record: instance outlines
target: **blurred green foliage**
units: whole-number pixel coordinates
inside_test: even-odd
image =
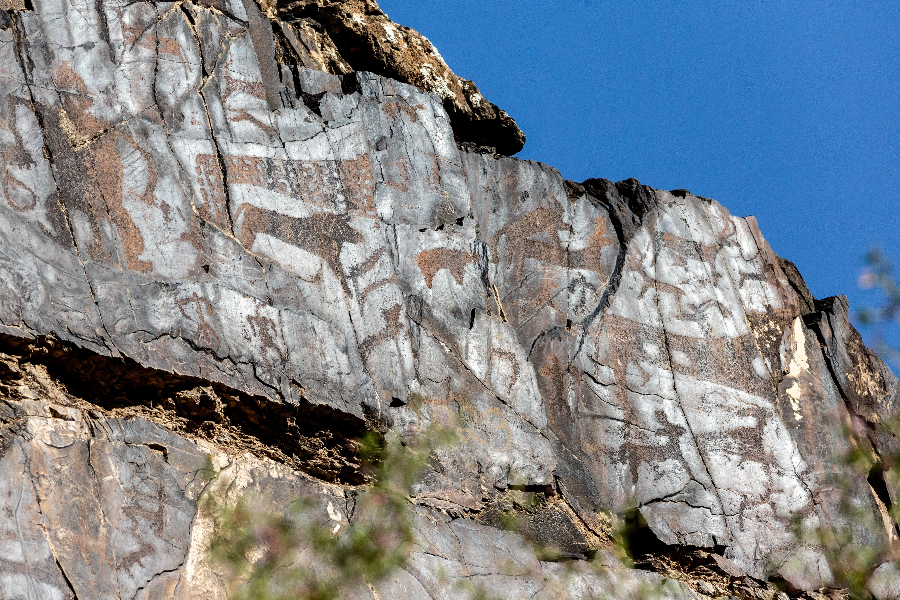
[[[281,515],[254,505],[253,497],[243,497],[234,505],[228,506],[210,493],[205,496],[203,507],[213,517],[215,524],[211,553],[214,564],[224,566],[234,598],[238,600],[329,600],[343,597],[345,592],[377,583],[396,569],[403,567],[414,540],[409,494],[413,485],[428,464],[432,448],[449,443],[452,434],[434,428],[405,443],[392,431],[384,435],[370,433],[362,441],[362,457],[371,474],[371,483],[357,490],[351,525],[341,531],[314,517],[315,501],[309,498],[298,499]]]
[[[878,456],[870,446],[847,429],[846,434],[847,443],[835,456],[836,469],[827,479],[827,484],[837,496],[837,513],[823,523],[811,525],[796,520],[795,531],[799,542],[820,548],[828,562],[833,578],[830,587],[842,591],[844,597],[863,600],[871,598],[868,584],[876,568],[887,562],[896,562],[898,549],[895,542],[898,520],[897,507],[885,504],[870,485],[869,478],[873,472],[880,472],[883,460],[900,459],[900,457]],[[900,423],[894,421],[885,425],[896,435],[900,430]]]
[[[323,497],[298,498],[282,513],[273,512],[249,494],[229,503],[212,492],[205,494],[201,508],[214,519],[214,533],[210,548],[212,562],[225,576],[230,596],[238,600],[333,600],[352,596],[376,585],[406,564],[414,543],[413,510],[409,495],[414,485],[429,465],[433,449],[456,443],[456,435],[452,429],[432,428],[404,443],[393,431],[383,435],[371,433],[361,440],[361,457],[369,470],[370,483],[357,489],[351,525],[337,530],[334,519],[322,518]],[[664,590],[660,585],[645,581],[631,587],[626,595],[623,590],[612,589],[598,598],[621,600],[656,600]],[[470,600],[499,600],[503,597],[480,582],[464,578],[454,582],[446,580],[447,586]],[[586,562],[582,571],[606,579],[610,571],[601,560]],[[537,507],[542,501],[536,493],[522,492],[515,495],[523,504],[517,508],[527,510]],[[568,561],[562,571],[562,579],[554,585],[562,590],[571,576],[576,575],[575,561]],[[541,548],[522,538],[542,560],[558,557],[558,550]],[[522,523],[514,513],[506,514],[504,523],[510,531],[518,533]],[[504,574],[515,577],[529,574],[511,564],[503,569]],[[625,550],[613,548],[613,555],[626,557]],[[210,466],[207,479],[215,478],[216,472]]]

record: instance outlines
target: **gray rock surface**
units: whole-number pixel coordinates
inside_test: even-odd
[[[351,70],[366,71],[414,85],[436,94],[441,100],[451,120],[456,140],[470,145],[489,147],[504,155],[510,156],[520,151],[525,143],[525,135],[507,113],[486,99],[473,82],[462,78],[453,73],[432,43],[417,31],[392,22],[374,0],[265,0],[261,3],[282,32],[286,54],[295,56],[298,64],[335,73],[347,73]],[[328,59],[336,54],[341,60]]]
[[[546,165],[460,149],[441,97],[367,72],[328,74],[325,55],[292,65],[274,39],[277,29],[253,1],[143,3],[43,0],[4,14],[0,35],[0,332],[10,360],[3,443],[5,551],[0,558],[0,584],[6,597],[223,597],[204,555],[210,526],[197,518],[198,474],[208,453],[278,508],[296,494],[316,494],[339,505],[356,477],[352,438],[367,427],[410,435],[430,425],[460,426],[461,443],[435,451],[433,468],[413,490],[423,548],[382,597],[441,597],[438,569],[515,596],[553,597],[544,580],[560,581],[568,598],[611,584],[586,571],[570,582],[495,522],[514,492],[537,492],[547,501],[541,512],[529,513],[526,535],[578,559],[609,546],[610,513],[628,516],[662,553],[677,547],[714,565],[721,580],[698,580],[692,589],[711,594],[777,575],[795,590],[815,590],[832,582],[831,568],[821,548],[798,542],[793,525],[841,526],[840,497],[829,483],[847,424],[870,452],[894,450],[896,442],[882,424],[897,412],[898,382],[849,325],[845,298],[814,301],[793,266],[773,253],[752,218],[735,218],[714,200],[644,187],[635,180],[568,182]],[[878,523],[898,492],[859,478],[853,500]],[[878,527],[853,530],[858,540],[877,547],[896,539],[896,530]],[[511,577],[500,567],[508,557],[529,574]],[[650,575],[618,569],[622,583]]]
[[[0,359],[6,368],[3,381],[6,400],[0,403],[0,441],[5,452],[0,460],[3,541],[0,545],[0,592],[3,598],[229,598],[223,567],[210,563],[208,555],[213,528],[212,516],[197,504],[204,492],[229,503],[250,494],[270,510],[288,513],[290,504],[301,497],[313,502],[303,518],[312,519],[341,536],[355,517],[354,489],[317,480],[269,459],[223,451],[222,445],[206,440],[192,442],[140,416],[116,417],[73,396],[40,365],[20,362],[5,353]],[[460,583],[473,582],[509,598],[529,596],[579,599],[615,587],[625,595],[649,583],[663,584],[664,598],[692,600],[697,596],[684,585],[652,573],[625,569],[609,554],[607,571],[576,567],[574,571],[558,563],[542,562],[522,536],[419,505],[412,512],[417,541],[406,567],[371,589],[357,589],[353,598],[470,598]]]

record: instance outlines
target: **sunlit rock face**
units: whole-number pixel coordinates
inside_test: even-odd
[[[275,38],[282,54],[305,66],[338,74],[348,73],[353,70],[371,72],[420,87],[438,96],[450,118],[456,140],[469,145],[489,147],[503,155],[513,155],[521,150],[525,142],[525,135],[510,116],[483,96],[474,82],[459,77],[450,69],[432,43],[419,32],[391,21],[374,0],[263,0],[260,4],[275,23]]]
[[[431,425],[458,427],[458,443],[435,451],[432,468],[413,490],[420,547],[379,598],[448,597],[445,579],[479,578],[498,595],[577,598],[593,590],[627,591],[655,574],[620,569],[604,575],[541,560],[516,533],[500,531],[497,513],[511,493],[537,493],[543,500],[524,533],[576,562],[610,546],[611,513],[638,525],[648,552],[711,557],[718,579],[690,576],[666,589],[674,597],[737,592],[775,597],[765,581],[776,576],[796,592],[830,584],[831,568],[819,547],[797,542],[796,525],[833,527],[843,520],[831,478],[848,427],[860,445],[886,454],[897,444],[881,424],[897,412],[898,380],[860,341],[843,298],[814,301],[793,265],[773,254],[752,217],[734,217],[714,200],[644,187],[635,180],[568,182],[547,165],[500,156],[501,140],[461,138],[458,117],[448,117],[446,97],[345,65],[321,24],[280,21],[287,11],[240,1],[141,3],[46,0],[4,12],[0,41],[0,280],[1,388],[0,596],[11,598],[184,598],[229,596],[207,555],[211,524],[197,508],[208,455],[228,476],[227,494],[250,490],[280,511],[299,494],[318,498],[325,524],[347,526],[359,477],[354,440],[368,428],[409,436]],[[878,522],[897,494],[877,474],[854,479],[853,500]],[[891,527],[856,529],[857,539],[877,547],[897,536]],[[521,567],[515,576],[503,569],[509,559]]]

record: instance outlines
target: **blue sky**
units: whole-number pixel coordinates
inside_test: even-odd
[[[394,21],[415,28],[430,39],[457,74],[475,81],[486,97],[512,114],[529,138],[519,157],[542,161],[559,169],[564,177],[580,181],[592,176],[617,180],[633,177],[656,188],[683,189],[718,200],[736,215],[755,215],[773,250],[796,263],[816,298],[847,293],[853,309],[876,300],[856,286],[867,248],[878,245],[896,262],[900,251],[900,3],[881,0],[697,1],[565,0],[380,0],[381,7]]]

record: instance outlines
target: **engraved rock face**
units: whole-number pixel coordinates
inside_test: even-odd
[[[633,180],[568,182],[548,165],[459,149],[463,99],[486,128],[471,94],[443,96],[361,70],[336,22],[361,39],[389,23],[373,2],[304,2],[264,10],[322,22],[272,20],[253,1],[135,3],[116,0],[44,0],[5,14],[0,33],[0,343],[9,354],[0,363],[2,442],[0,593],[4,597],[226,597],[206,558],[210,524],[197,512],[197,476],[209,453],[236,478],[277,509],[302,493],[343,508],[355,472],[351,439],[367,427],[408,435],[430,425],[459,426],[461,443],[435,451],[433,467],[413,490],[421,548],[379,597],[444,597],[439,572],[457,580],[481,576],[493,591],[552,597],[541,582],[557,578],[566,598],[594,589],[627,589],[653,574],[615,570],[601,578],[585,569],[565,580],[563,567],[520,548],[522,537],[499,529],[498,515],[516,493],[540,493],[545,503],[526,518],[525,534],[575,560],[609,547],[609,512],[634,520],[658,547],[703,555],[732,586],[777,576],[802,591],[829,584],[831,569],[821,549],[798,542],[793,525],[840,525],[839,499],[827,484],[849,423],[867,448],[893,450],[896,441],[881,424],[897,412],[900,385],[849,324],[846,299],[813,300],[793,265],[773,254],[752,217],[733,217],[718,203],[683,191],[656,191]],[[897,497],[861,479],[851,492],[857,505],[877,518]],[[860,528],[853,534],[871,546],[889,544],[892,530]],[[356,51],[388,65],[393,54],[368,38]],[[415,32],[396,30],[416,52],[432,52]],[[709,594],[735,591],[704,579],[691,588]],[[529,575],[503,575],[507,559]],[[694,597],[687,587],[674,585],[671,597]],[[340,52],[323,47],[326,30]],[[438,91],[406,73],[405,80]]]
[[[5,598],[119,598],[191,600],[197,598],[228,598],[223,572],[207,561],[212,524],[209,515],[196,508],[199,495],[210,486],[225,499],[248,494],[275,510],[284,511],[298,497],[308,498],[315,508],[305,514],[337,534],[347,529],[354,510],[350,491],[301,476],[280,464],[251,457],[234,458],[185,440],[141,418],[90,417],[65,406],[29,400],[4,404],[8,414],[31,439],[17,441],[0,460],[0,502],[7,517],[0,521],[4,536],[0,558],[0,590]],[[489,589],[504,589],[528,595],[550,588],[574,598],[580,593],[599,593],[611,586],[631,594],[643,584],[662,581],[658,574],[621,569],[599,574],[580,568],[573,577],[557,563],[540,561],[521,536],[464,519],[454,519],[429,507],[416,507],[412,519],[420,545],[409,557],[408,566],[372,589],[381,598],[408,598],[439,597],[448,582],[477,578]],[[668,598],[694,598],[688,587],[670,581]],[[212,484],[200,474],[210,463],[221,472]],[[351,598],[373,599],[370,589],[352,590]]]

